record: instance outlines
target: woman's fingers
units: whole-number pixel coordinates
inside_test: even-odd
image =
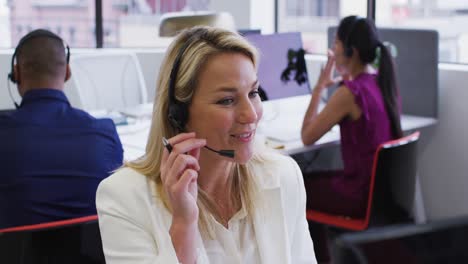
[[[202,139],[190,138],[179,143],[172,145],[172,142],[171,144],[173,148],[172,151],[167,159],[164,163],[164,168],[171,168],[173,165],[175,160],[177,159],[178,155],[183,154],[190,153],[192,150],[199,149],[205,145],[206,144],[206,140]]]
[[[335,58],[333,57],[329,57],[327,61],[326,68],[327,72],[329,73],[333,73],[333,69],[335,65]]]
[[[167,175],[165,180],[166,181],[162,182],[168,185],[172,185],[176,183],[180,178],[182,174],[186,171],[191,169],[192,170],[198,171],[200,168],[198,161],[196,158],[190,155],[186,154],[179,154],[171,167],[166,171]]]
[[[198,173],[196,170],[190,169],[188,169],[184,171],[184,172],[180,178],[180,179],[174,186],[175,190],[181,192],[188,192],[189,190],[189,184],[193,182],[196,182],[198,177]]]
[[[163,152],[161,167],[161,178],[164,183],[168,169],[173,166],[174,162],[180,154],[193,153],[197,154],[200,148],[206,144],[206,139],[199,139],[195,138],[195,133],[183,133],[169,139],[169,143],[171,144],[172,150],[170,154],[166,148]],[[198,149],[198,151],[193,151]],[[198,156],[195,157],[198,159]]]
[[[195,133],[191,132],[193,133],[182,133],[177,135],[173,137],[168,140],[171,147],[175,144],[179,142],[190,138],[194,138],[195,137]],[[161,178],[164,183],[165,172],[164,174],[163,172],[168,164],[168,160],[170,156],[170,151],[166,146],[163,150],[161,162]],[[169,163],[172,164],[174,157],[173,157],[171,162]]]
[[[173,148],[172,153],[176,154],[180,154],[187,153],[192,150],[195,149],[203,147],[206,143],[205,139],[190,138],[185,140],[178,143],[172,144],[171,142],[171,144]]]

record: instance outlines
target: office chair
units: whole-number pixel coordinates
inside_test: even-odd
[[[432,263],[468,263],[468,252],[466,249],[466,238],[468,235],[468,216],[461,216],[455,218],[439,220],[424,224],[403,224],[372,228],[362,232],[355,232],[343,234],[334,240],[335,256],[333,263],[338,264],[369,264],[373,263],[386,264],[403,263],[407,264]]]
[[[131,52],[114,51],[98,53],[78,55],[74,56],[70,62],[72,74],[72,80],[76,88],[79,99],[76,106],[87,111],[98,110],[120,110],[137,106],[147,102],[147,89],[140,65],[135,54]]]
[[[373,169],[371,174],[368,197],[366,213],[364,217],[359,219],[353,218],[347,216],[331,214],[315,210],[307,210],[306,214],[308,220],[348,230],[358,231],[367,229],[371,220],[374,226],[392,222],[407,221],[409,217],[409,211],[406,205],[401,202],[404,200],[413,200],[417,169],[417,143],[419,139],[420,132],[414,132],[413,134],[394,140],[383,143],[377,149],[374,156]],[[407,186],[406,193],[401,194],[400,190],[397,190],[396,182],[402,182],[403,180]],[[399,198],[398,195],[405,195],[404,199]]]
[[[84,264],[98,264],[105,263],[100,234],[97,215],[89,216],[66,220],[23,226],[8,228],[0,230],[0,263],[31,264],[79,263]]]
[[[161,16],[159,31],[159,36],[164,37],[172,37],[176,35],[183,29],[190,28],[196,26],[210,26],[222,28],[234,31],[236,30],[234,19],[230,13],[224,12],[198,11],[196,12],[176,12],[166,13]]]

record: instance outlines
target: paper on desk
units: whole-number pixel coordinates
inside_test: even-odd
[[[274,119],[270,120],[264,120],[259,124],[259,128],[260,133],[264,135],[269,139],[270,139],[282,142],[287,142],[296,141],[301,139],[302,115],[277,115]]]

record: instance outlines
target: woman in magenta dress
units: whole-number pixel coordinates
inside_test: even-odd
[[[334,43],[333,51],[329,51],[328,60],[320,75],[313,91],[312,98],[304,119],[302,129],[302,140],[305,145],[313,144],[336,124],[340,124],[341,142],[341,152],[344,165],[344,169],[340,171],[315,172],[310,175],[304,175],[308,199],[308,208],[336,214],[340,214],[355,217],[361,217],[365,214],[369,184],[374,154],[379,144],[402,136],[397,87],[391,54],[385,45],[379,40],[375,26],[371,20],[354,16],[350,16],[341,20]],[[320,101],[320,96],[324,90],[336,83],[340,83],[339,87],[329,99],[324,109],[319,114],[318,109]],[[329,257],[318,248],[326,243],[319,237],[314,237],[314,228],[318,230],[315,224],[312,229],[317,258],[326,261]],[[335,66],[340,76],[333,79],[333,73]],[[378,57],[378,69],[372,66]]]

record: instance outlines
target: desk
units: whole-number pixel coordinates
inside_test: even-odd
[[[301,140],[296,140],[288,142],[282,142],[275,140],[267,138],[266,140],[266,144],[278,148],[278,146],[282,146],[283,152],[286,154],[291,155],[310,151],[333,145],[340,145],[340,133],[339,128],[337,129],[334,128],[328,132],[318,140],[315,144],[306,146],[303,144]],[[404,132],[408,133],[422,128],[431,126],[436,124],[437,120],[433,118],[422,117],[409,115],[402,115],[401,120],[402,128]]]
[[[304,116],[310,101],[310,95],[305,95],[277,100],[264,102],[264,119],[259,126],[259,134],[266,134],[266,145],[281,149],[285,154],[292,155],[322,148],[333,145],[338,145],[340,142],[340,132],[338,124],[320,138],[315,144],[306,146],[301,142],[300,134],[302,123]],[[432,118],[408,115],[402,115],[401,120],[402,128],[404,132],[409,132],[436,124],[437,120]],[[319,107],[319,111],[323,109],[326,103],[321,103]]]

